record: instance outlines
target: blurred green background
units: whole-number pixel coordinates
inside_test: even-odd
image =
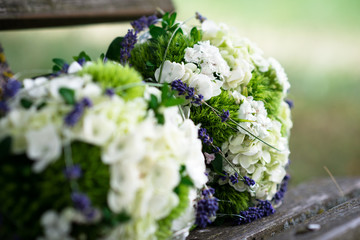
[[[226,23],[234,28],[241,36],[247,37],[264,50],[265,55],[277,58],[285,68],[292,86],[289,96],[295,103],[293,114],[294,125],[291,138],[291,167],[292,183],[296,184],[314,178],[328,176],[322,166],[327,166],[335,176],[360,176],[360,17],[360,0],[305,0],[299,1],[277,0],[224,0],[220,1],[206,0],[173,0],[181,20],[187,19],[196,11],[213,20]],[[0,41],[3,45],[10,65],[14,72],[19,72],[19,78],[49,72],[52,66],[51,59],[57,57],[69,60],[83,50],[95,58],[105,51],[111,40],[117,36],[125,34],[130,25],[126,23],[119,24],[102,24],[76,27],[30,30],[4,31],[0,32]]]

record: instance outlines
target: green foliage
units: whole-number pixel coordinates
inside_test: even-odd
[[[75,98],[75,91],[73,89],[67,88],[62,87],[62,88],[59,89],[59,93],[62,98],[64,99],[65,103],[70,105],[74,105],[76,101]]]
[[[124,38],[122,37],[118,37],[114,39],[109,46],[107,51],[105,55],[108,59],[119,62],[120,60],[120,54],[121,44]]]
[[[168,216],[158,221],[158,229],[156,233],[156,236],[158,240],[165,240],[170,238],[172,234],[171,230],[172,222],[177,218],[181,216],[184,212],[188,206],[189,201],[188,197],[190,189],[190,186],[186,184],[180,184],[174,191],[176,192],[179,198],[179,204],[173,209],[172,210]]]
[[[144,43],[140,44],[136,44],[133,50],[131,51],[130,64],[138,70],[147,81],[148,78],[153,79],[155,70],[161,65],[164,60],[164,54],[167,47],[172,34],[171,32],[167,32],[167,34],[162,34],[155,38],[149,40]],[[172,62],[176,62],[181,63],[184,59],[185,49],[192,46],[201,40],[201,32],[199,31],[195,33],[195,29],[193,34],[189,35],[191,36],[186,36],[180,32],[176,33],[171,42],[167,54],[166,59]]]
[[[91,65],[84,67],[79,73],[81,76],[86,74],[90,74],[93,78],[94,81],[98,82],[105,88],[114,88],[117,94],[124,98],[126,100],[130,100],[139,97],[143,96],[144,88],[141,84],[142,79],[139,73],[132,68],[128,66],[122,66],[118,64],[109,61],[105,63],[99,61]]]
[[[20,104],[23,108],[28,109],[32,106],[33,103],[29,99],[23,98],[20,100]]]
[[[0,229],[0,239],[8,239],[14,233],[18,233],[22,239],[31,239],[42,234],[42,230],[39,222],[40,218],[45,211],[52,209],[59,211],[68,206],[73,206],[70,198],[71,190],[69,182],[65,178],[63,172],[65,165],[63,157],[51,164],[41,174],[35,174],[31,168],[33,161],[28,159],[23,155],[12,155],[2,161],[0,171],[0,181],[2,185],[0,196],[0,213],[4,218],[2,227]],[[95,207],[100,206],[107,206],[107,194],[109,187],[109,171],[108,166],[104,165],[100,159],[101,153],[99,148],[85,143],[74,143],[72,146],[72,154],[73,162],[80,165],[83,170],[83,176],[78,180],[79,190],[87,194]]]
[[[61,70],[64,65],[68,63],[64,60],[59,58],[55,58],[53,59],[52,60],[54,64],[55,64],[52,69],[54,71],[52,72],[57,72]]]
[[[247,86],[248,95],[253,97],[257,101],[263,101],[268,114],[268,117],[272,119],[276,119],[277,115],[279,114],[279,110],[282,99],[282,88],[280,84],[276,80],[276,74],[273,69],[263,73],[258,70],[256,68],[252,73],[252,78]]]
[[[183,104],[185,100],[181,98],[175,98],[174,94],[175,92],[171,90],[168,84],[164,84],[161,89],[161,100],[159,101],[157,97],[153,94],[150,96],[150,100],[148,104],[148,109],[152,109],[154,112],[159,124],[164,124],[165,120],[162,109],[165,107],[169,107],[178,105]]]
[[[192,106],[190,118],[197,124],[201,123],[201,127],[205,128],[210,136],[213,137],[214,143],[217,146],[221,147],[222,143],[228,140],[230,136],[234,135],[235,131],[228,126],[229,125],[234,128],[236,128],[236,124],[230,121],[223,123],[221,122],[221,118],[214,113],[211,109],[203,104],[204,105],[198,106]],[[216,109],[220,111],[225,110],[229,110],[230,116],[235,122],[240,122],[237,111],[238,111],[240,105],[236,103],[233,97],[229,95],[225,90],[221,94],[208,100],[207,103]]]
[[[237,214],[244,210],[248,209],[249,206],[250,208],[250,201],[251,197],[249,193],[247,192],[239,192],[229,185],[228,184],[222,185],[215,184],[217,185],[215,186],[211,186],[216,189],[214,196],[219,199],[219,208],[217,212],[217,213],[222,214]],[[217,221],[221,221],[225,219],[219,218],[218,217]]]
[[[84,61],[91,61],[91,59],[89,55],[84,51],[80,52],[78,56],[73,56],[73,58],[76,62],[77,61],[83,58],[86,60]]]

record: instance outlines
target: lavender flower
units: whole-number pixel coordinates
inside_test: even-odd
[[[228,173],[224,171],[221,173],[224,175],[220,175],[220,179],[223,181],[227,180],[228,176]]]
[[[198,12],[196,12],[196,19],[197,19],[201,22],[199,23],[203,23],[206,19],[207,21],[207,18],[203,16]]]
[[[261,218],[264,217],[268,216],[276,212],[269,201],[266,201],[258,200],[259,203],[254,207],[249,207],[248,210],[244,211],[242,211],[238,214],[241,216],[237,219],[237,224],[240,224],[238,225],[249,223]]]
[[[226,110],[222,110],[223,112],[221,116],[220,115],[221,119],[221,122],[225,122],[229,119],[230,115],[229,110],[225,111]]]
[[[238,173],[234,173],[236,174],[230,176],[229,179],[232,183],[233,184],[239,183],[237,182],[239,181],[238,178],[239,177]]]
[[[112,97],[115,93],[115,90],[112,88],[107,88],[105,91],[105,95],[110,96],[108,97]]]
[[[291,110],[294,106],[294,102],[293,101],[289,99],[285,99],[285,101],[289,106]]]
[[[125,36],[121,44],[120,55],[120,63],[124,65],[128,60],[131,56],[130,52],[134,47],[134,46],[137,41],[137,32],[135,32],[132,30],[128,30],[128,32]]]
[[[151,25],[156,23],[158,19],[156,15],[152,15],[148,17],[144,16],[143,16],[137,20],[131,22],[131,26],[135,29],[136,32],[140,32],[145,29],[149,27]]]
[[[243,181],[245,185],[250,186],[254,186],[256,184],[254,180],[246,176],[242,177],[244,178]]]
[[[188,99],[192,100],[192,103],[199,105],[201,105],[203,100],[203,96],[200,94],[196,95],[195,93],[195,89],[191,87],[190,87],[185,83],[184,83],[179,79],[174,81],[171,84],[171,89],[177,91],[179,95],[184,95],[186,99]]]
[[[18,81],[14,79],[9,79],[2,87],[3,95],[5,99],[8,98],[14,97],[17,94],[21,87],[21,83]]]
[[[75,192],[71,194],[71,198],[73,202],[75,208],[81,212],[88,220],[91,220],[95,215],[95,209],[92,207],[91,202],[87,195],[82,193],[76,192]]]
[[[80,58],[76,61],[82,66],[85,64],[86,60],[83,56],[82,58]]]
[[[200,128],[198,131],[198,137],[201,141],[202,139],[202,142],[208,145],[211,145],[213,142],[213,138],[208,135],[205,128]]]
[[[281,183],[279,191],[275,194],[272,200],[277,204],[283,199],[287,190],[288,183],[290,179],[290,176],[288,175],[286,175],[282,181],[282,183]]]
[[[90,99],[88,98],[83,98],[80,102],[76,103],[73,110],[68,114],[66,115],[64,120],[66,125],[73,127],[71,126],[73,126],[79,121],[83,114],[85,106],[86,107],[92,107],[92,103]]]
[[[4,115],[10,110],[8,106],[5,101],[0,101],[0,116]]]
[[[72,165],[74,166],[67,167],[64,169],[64,173],[65,177],[69,180],[74,180],[80,178],[82,175],[82,170],[80,166],[78,165]]]
[[[212,222],[211,218],[216,216],[216,212],[218,209],[218,199],[213,196],[215,192],[214,188],[203,189],[201,199],[197,202],[196,209],[196,217],[195,224],[202,228],[204,228],[209,224]]]

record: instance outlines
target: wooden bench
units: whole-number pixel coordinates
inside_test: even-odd
[[[283,204],[277,209],[275,214],[245,225],[238,226],[228,225],[210,227],[193,231],[187,239],[192,240],[206,239],[207,240],[230,240],[255,239],[292,240],[290,239],[302,240],[343,239],[360,239],[360,178],[342,178],[337,180],[344,193],[343,197],[330,178],[305,183],[289,190],[286,195]]]
[[[145,15],[153,15],[159,8],[165,11],[173,11],[174,7],[171,0],[0,0],[0,30],[18,29],[23,28],[66,26],[72,25],[96,23],[117,22],[127,20],[133,20]]]

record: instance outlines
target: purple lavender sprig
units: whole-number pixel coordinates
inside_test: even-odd
[[[247,208],[249,209],[245,211],[242,211],[238,214],[240,215],[236,222],[239,225],[249,223],[261,218],[268,216],[274,213],[275,213],[275,211],[273,207],[269,201],[258,200],[258,204],[254,207]]]
[[[188,99],[192,100],[192,103],[199,105],[201,105],[203,100],[203,95],[199,94],[196,94],[195,89],[191,87],[190,87],[185,83],[184,83],[179,79],[174,81],[171,84],[171,89],[177,91],[179,95],[184,95],[186,99]]]
[[[239,182],[239,177],[238,173],[236,173],[232,175],[229,177],[229,181],[230,180],[232,184],[235,184]]]
[[[198,12],[196,12],[195,17],[196,15],[196,19],[197,19],[201,22],[199,23],[203,23],[206,19],[207,21],[207,18],[203,16]]]
[[[93,219],[95,215],[95,209],[92,207],[91,202],[91,201],[87,195],[83,193],[78,192],[74,192],[71,194],[71,198],[75,208],[78,210],[89,220]]]
[[[230,115],[229,110],[225,111],[226,110],[222,110],[223,112],[220,117],[221,118],[221,122],[226,122],[230,117]]]
[[[66,179],[70,180],[74,180],[79,179],[82,175],[82,170],[80,166],[78,165],[71,165],[73,166],[66,167],[64,170],[64,174],[66,178]]]
[[[79,121],[83,114],[85,107],[92,107],[92,103],[90,99],[85,97],[80,102],[76,103],[73,109],[70,113],[66,115],[64,120],[66,125],[72,127]]]
[[[120,62],[122,65],[126,65],[125,64],[131,56],[131,51],[134,47],[137,41],[137,32],[133,32],[135,31],[129,29],[127,34],[125,35],[123,40],[121,44],[120,55]]]
[[[287,187],[290,179],[290,175],[286,175],[282,181],[282,183],[281,183],[279,191],[275,194],[272,200],[277,204],[283,199],[287,190]]]
[[[254,180],[246,176],[242,177],[244,178],[243,181],[245,185],[250,186],[254,186],[256,183]]]
[[[137,20],[134,21],[130,23],[132,27],[133,27],[136,32],[140,32],[147,28],[151,25],[156,23],[158,20],[157,16],[156,15],[152,15],[147,17],[145,16],[143,16]]]
[[[202,142],[208,145],[212,145],[213,143],[213,138],[208,135],[206,129],[204,128],[200,128],[198,131],[198,137],[201,141],[202,139]]]
[[[214,188],[203,189],[201,198],[197,201],[196,208],[196,217],[195,224],[202,228],[206,228],[205,227],[212,222],[211,218],[216,216],[216,213],[218,209],[218,199],[213,196],[215,192]]]

